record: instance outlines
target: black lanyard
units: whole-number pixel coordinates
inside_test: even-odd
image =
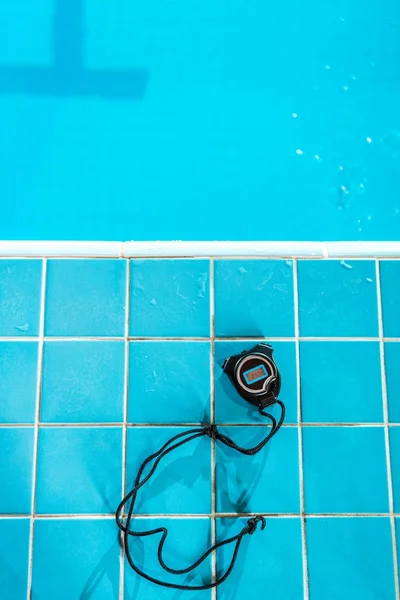
[[[172,569],[166,565],[163,556],[163,549],[168,533],[167,528],[161,527],[146,531],[136,532],[131,529],[133,514],[138,491],[151,479],[162,459],[175,449],[195,439],[206,435],[217,442],[220,442],[244,455],[252,456],[256,454],[270,441],[280,428],[285,418],[285,407],[282,401],[271,394],[267,400],[259,402],[258,409],[260,414],[270,419],[272,427],[268,435],[252,448],[244,448],[238,445],[228,436],[219,432],[216,425],[212,424],[199,428],[194,428],[177,434],[168,441],[156,452],[145,459],[138,471],[133,488],[120,503],[116,512],[116,522],[121,531],[127,560],[133,570],[148,581],[164,587],[182,590],[205,590],[216,587],[225,581],[234,567],[243,537],[247,534],[252,535],[256,530],[258,523],[261,523],[261,529],[265,529],[266,521],[263,516],[257,516],[249,519],[245,527],[235,536],[218,542],[212,546],[191,565],[183,569]],[[157,534],[162,534],[158,547],[158,561],[162,568],[167,572],[174,575],[185,574],[195,569],[211,554],[219,548],[229,544],[234,544],[233,554],[229,565],[224,574],[220,576],[217,580],[204,585],[190,585],[176,584],[163,581],[149,575],[143,571],[134,563],[130,550],[129,544],[132,537],[144,537]],[[277,403],[281,408],[281,415],[278,421],[271,414],[264,411],[265,407]],[[142,479],[143,472],[147,465],[153,461],[154,462],[148,474]],[[125,505],[129,505],[127,512],[123,514]]]

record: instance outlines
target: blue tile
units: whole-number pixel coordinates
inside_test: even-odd
[[[291,261],[271,260],[217,260],[215,264],[215,328],[217,336],[232,336],[289,337],[294,335],[293,269]]]
[[[0,336],[34,336],[39,334],[40,305],[42,270],[42,260],[0,260]]]
[[[130,336],[143,337],[206,337],[210,335],[209,265],[209,261],[203,260],[159,260],[136,260],[131,262]]]
[[[215,346],[215,399],[216,421],[223,423],[251,423],[255,422],[266,423],[266,419],[259,414],[257,409],[243,399],[238,393],[227,376],[222,370],[223,361],[230,356],[252,348],[257,342],[246,342],[216,341]],[[297,403],[296,351],[294,342],[273,342],[274,358],[281,373],[282,385],[279,397],[286,405],[286,423],[297,423]],[[280,407],[272,407],[271,412],[276,416],[280,415]]]
[[[129,375],[129,400],[128,421],[138,423],[201,423],[209,421],[210,405],[210,344],[206,342],[181,342],[170,341],[166,342],[130,342],[129,355],[130,362]]]
[[[378,422],[383,420],[382,390],[379,342],[329,342],[301,342],[300,347],[300,364],[302,416],[304,422]]]
[[[73,428],[56,427],[40,429],[39,436],[36,501],[36,512],[48,514],[109,513],[114,512],[121,498],[122,460],[122,428],[103,427]]]
[[[32,592],[32,600],[51,598],[59,600],[85,599],[106,600],[119,600],[120,551],[115,520],[86,519],[43,519],[35,521]]]
[[[254,456],[243,455],[217,441],[216,459],[217,505],[218,512],[241,513],[253,512],[258,513],[298,513],[300,508],[299,478],[298,437],[297,428],[283,428],[277,434],[259,453]],[[230,437],[239,445],[247,448],[255,446],[267,433],[268,429],[263,427],[220,427],[220,432]]]
[[[340,261],[312,261],[299,261],[298,267],[299,300],[300,322],[300,335],[305,336],[350,337],[372,337],[378,335],[376,279],[375,265],[373,261],[351,261],[344,264]]]
[[[143,531],[165,526],[168,530],[168,536],[163,553],[167,566],[177,569],[182,569],[194,563],[211,545],[211,531],[209,519],[181,519],[156,518],[143,520],[136,519],[133,524],[134,530]],[[146,573],[153,577],[176,584],[197,585],[203,585],[211,582],[211,558],[207,559],[191,573],[184,575],[175,575],[169,574],[159,566],[157,558],[158,544],[160,540],[160,534],[148,537],[133,538],[130,547],[132,557],[137,565]],[[134,573],[126,560],[125,563],[125,600],[137,600],[138,598],[148,600],[176,600],[180,598],[190,600],[211,600],[212,594],[211,590],[203,591],[180,591],[165,588],[149,582]]]
[[[314,600],[357,600],[394,600],[395,595],[391,531],[389,518],[358,517],[329,518],[306,519],[308,567],[310,597]]]
[[[49,260],[47,268],[47,283],[45,329],[45,334],[49,336],[123,336],[125,332],[126,267],[127,262],[123,260],[97,260]]]
[[[235,566],[227,581],[218,588],[218,600],[257,600],[267,597],[277,600],[292,600],[303,599],[302,547],[300,518],[268,518],[265,530],[261,531],[260,525],[253,535],[245,535],[240,548]],[[224,539],[237,534],[246,524],[247,519],[218,519],[217,524],[217,540]],[[218,550],[218,573],[226,569],[231,559],[232,553],[232,547],[228,545]],[[290,576],[287,575],[290,568]]]
[[[400,371],[399,367],[400,363],[400,343],[391,342],[389,343],[385,343],[384,349],[385,357],[385,366],[387,389],[388,403],[389,421],[394,422],[400,422]]]
[[[390,450],[391,466],[392,478],[394,501],[394,509],[396,513],[400,512],[400,428],[396,427],[390,427],[389,431],[390,437]]]
[[[30,523],[30,519],[0,519],[0,582],[1,596],[2,600],[22,600],[27,598],[28,561],[29,545]]]
[[[380,261],[381,296],[382,300],[383,326],[385,337],[400,337],[400,316],[399,312],[400,300],[400,261]]]
[[[38,350],[38,345],[33,342],[0,342],[0,423],[33,423],[35,419],[37,396]]]
[[[125,350],[124,341],[100,341],[56,342],[45,342],[43,362],[43,375],[41,405],[41,422],[64,422],[68,423],[81,422],[123,422],[124,380]]]
[[[33,473],[34,433],[33,427],[25,428],[0,428],[0,479],[1,483],[0,504],[0,513],[31,513],[31,508]]]
[[[303,437],[305,500],[305,508],[307,513],[359,513],[388,512],[388,495],[384,432],[383,428],[353,427],[303,427]]]
[[[183,446],[174,450],[161,461],[154,476],[142,489],[138,494],[135,512],[151,514],[186,514],[209,513],[211,509],[211,443],[207,435],[189,442]],[[187,428],[164,427],[146,428],[135,427],[128,429],[127,446],[127,490],[131,489],[138,470],[144,459],[158,450],[171,438]]]

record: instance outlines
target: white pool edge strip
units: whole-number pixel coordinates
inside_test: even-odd
[[[396,258],[400,257],[400,241],[380,241],[362,242],[340,241],[329,242],[265,241],[129,241],[125,242],[109,241],[0,241],[0,258],[15,257],[80,257],[90,258],[101,257],[106,258],[161,257],[266,257],[289,258],[293,257],[316,258]]]

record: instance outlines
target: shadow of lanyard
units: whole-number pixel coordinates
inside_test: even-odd
[[[243,537],[247,534],[251,535],[256,531],[258,523],[261,523],[261,529],[265,529],[266,519],[260,515],[249,519],[246,525],[237,535],[215,543],[191,565],[183,569],[173,569],[167,566],[163,557],[163,550],[168,534],[167,528],[161,527],[146,531],[137,532],[131,529],[133,514],[138,491],[151,479],[162,459],[174,450],[195,439],[206,436],[231,448],[244,455],[253,456],[263,449],[279,430],[285,418],[285,405],[276,397],[280,390],[280,377],[278,369],[272,358],[272,347],[260,343],[253,349],[227,359],[224,364],[224,370],[229,375],[240,394],[247,400],[258,407],[259,413],[271,421],[271,431],[253,448],[244,448],[238,445],[228,436],[219,432],[216,425],[212,424],[199,428],[193,428],[175,435],[156,452],[145,459],[139,469],[132,489],[119,504],[116,513],[116,521],[122,535],[126,558],[130,566],[136,573],[150,582],[168,588],[193,591],[212,589],[225,581],[233,570]],[[218,549],[229,544],[234,544],[232,558],[225,572],[216,580],[204,585],[190,585],[170,583],[151,576],[138,567],[133,560],[129,545],[131,538],[151,536],[156,534],[161,534],[157,555],[159,563],[166,572],[175,575],[187,574],[195,569],[210,555]],[[281,415],[278,421],[263,409],[277,403],[281,409]],[[153,462],[147,475],[143,477],[144,469]],[[253,389],[253,397],[249,396]]]

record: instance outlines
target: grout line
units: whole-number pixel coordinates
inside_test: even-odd
[[[54,428],[109,428],[114,429],[119,427],[128,429],[153,428],[168,428],[199,427],[204,426],[204,423],[196,422],[192,422],[186,423],[182,422],[170,423],[139,423],[135,424],[122,422],[110,423],[103,423],[94,422],[90,423],[38,423],[39,429]],[[385,422],[365,422],[361,423],[353,422],[340,423],[328,422],[320,422],[283,423],[282,428],[306,428],[325,427],[372,428],[386,427]],[[216,423],[220,427],[248,427],[261,428],[270,427],[270,424],[259,422],[253,423],[236,422],[224,423]],[[10,429],[23,428],[27,429],[35,427],[35,423],[0,423],[0,429]],[[400,427],[400,422],[387,423],[387,427]]]
[[[396,596],[396,600],[400,600],[399,575],[396,536],[396,532],[394,512],[393,486],[392,475],[390,445],[388,404],[386,378],[385,361],[383,329],[383,321],[382,302],[379,260],[375,260],[376,271],[378,320],[380,341],[381,374],[382,382],[382,393],[383,411],[385,427],[384,431],[385,435],[385,445],[387,469],[388,495],[389,506],[392,537],[392,543],[394,570],[394,579]]]
[[[210,422],[215,424],[215,387],[214,380],[215,358],[215,292],[214,261],[212,258],[209,264],[210,288],[210,331],[211,341],[210,364]],[[215,440],[211,438],[211,529],[211,545],[213,546],[216,542],[216,451],[216,445]],[[217,560],[216,551],[211,554],[211,566],[212,582],[216,582],[217,564]],[[216,600],[217,596],[217,589],[215,587],[211,589],[211,600]]]
[[[115,520],[115,513],[42,513],[40,514],[35,514],[33,518],[35,521],[40,520],[74,519],[78,520],[91,519],[106,519]],[[386,518],[390,519],[392,515],[390,512],[381,512],[379,513],[305,513],[304,517],[308,519],[312,518]],[[208,519],[212,518],[212,513],[187,513],[183,514],[175,513],[154,513],[150,514],[135,514],[135,519],[152,519],[156,518],[187,519]],[[216,512],[214,518],[247,518],[257,516],[261,513],[252,512],[242,513]],[[31,513],[0,513],[0,520],[20,519],[32,519]],[[301,519],[303,515],[299,513],[273,513],[263,512],[263,516],[267,518],[296,518]],[[400,518],[400,513],[393,513],[394,518]]]
[[[299,463],[300,504],[301,520],[302,555],[303,563],[303,578],[304,600],[308,600],[309,596],[308,575],[307,547],[306,540],[305,502],[304,487],[303,441],[302,427],[298,426],[298,433]],[[297,401],[298,423],[302,426],[302,415],[300,375],[300,353],[299,330],[299,301],[298,280],[297,261],[293,261],[293,278],[294,300],[294,324],[296,340],[295,346],[296,350],[296,372],[297,394]]]
[[[121,482],[122,497],[125,497],[126,493],[126,474],[127,452],[127,431],[128,409],[129,375],[129,339],[130,299],[130,262],[128,259],[126,270],[126,285],[125,308],[125,359],[124,382],[123,420],[122,441],[122,484]],[[120,570],[120,580],[119,599],[124,600],[125,565],[124,552],[124,546],[121,539]]]
[[[42,379],[43,355],[44,340],[45,302],[46,288],[47,262],[45,258],[42,263],[42,277],[41,284],[40,307],[38,357],[38,364],[35,417],[34,432],[33,460],[32,473],[32,498],[31,507],[28,562],[27,587],[27,600],[31,599],[32,591],[33,557],[34,529],[34,523],[36,507],[36,494],[39,432],[41,395]]]
[[[125,342],[127,338],[131,342],[209,342],[253,342],[257,341],[278,342],[296,342],[298,340],[304,342],[378,342],[382,339],[379,337],[313,337],[308,336],[290,337],[264,337],[260,336],[254,337],[184,337],[150,337],[116,336],[112,337],[106,336],[82,336],[66,337],[44,336],[43,339],[46,343],[69,342],[99,342],[103,341],[120,342]],[[39,336],[5,336],[0,338],[0,344],[6,342],[40,342]],[[400,338],[392,337],[383,337],[384,342],[400,342]]]

